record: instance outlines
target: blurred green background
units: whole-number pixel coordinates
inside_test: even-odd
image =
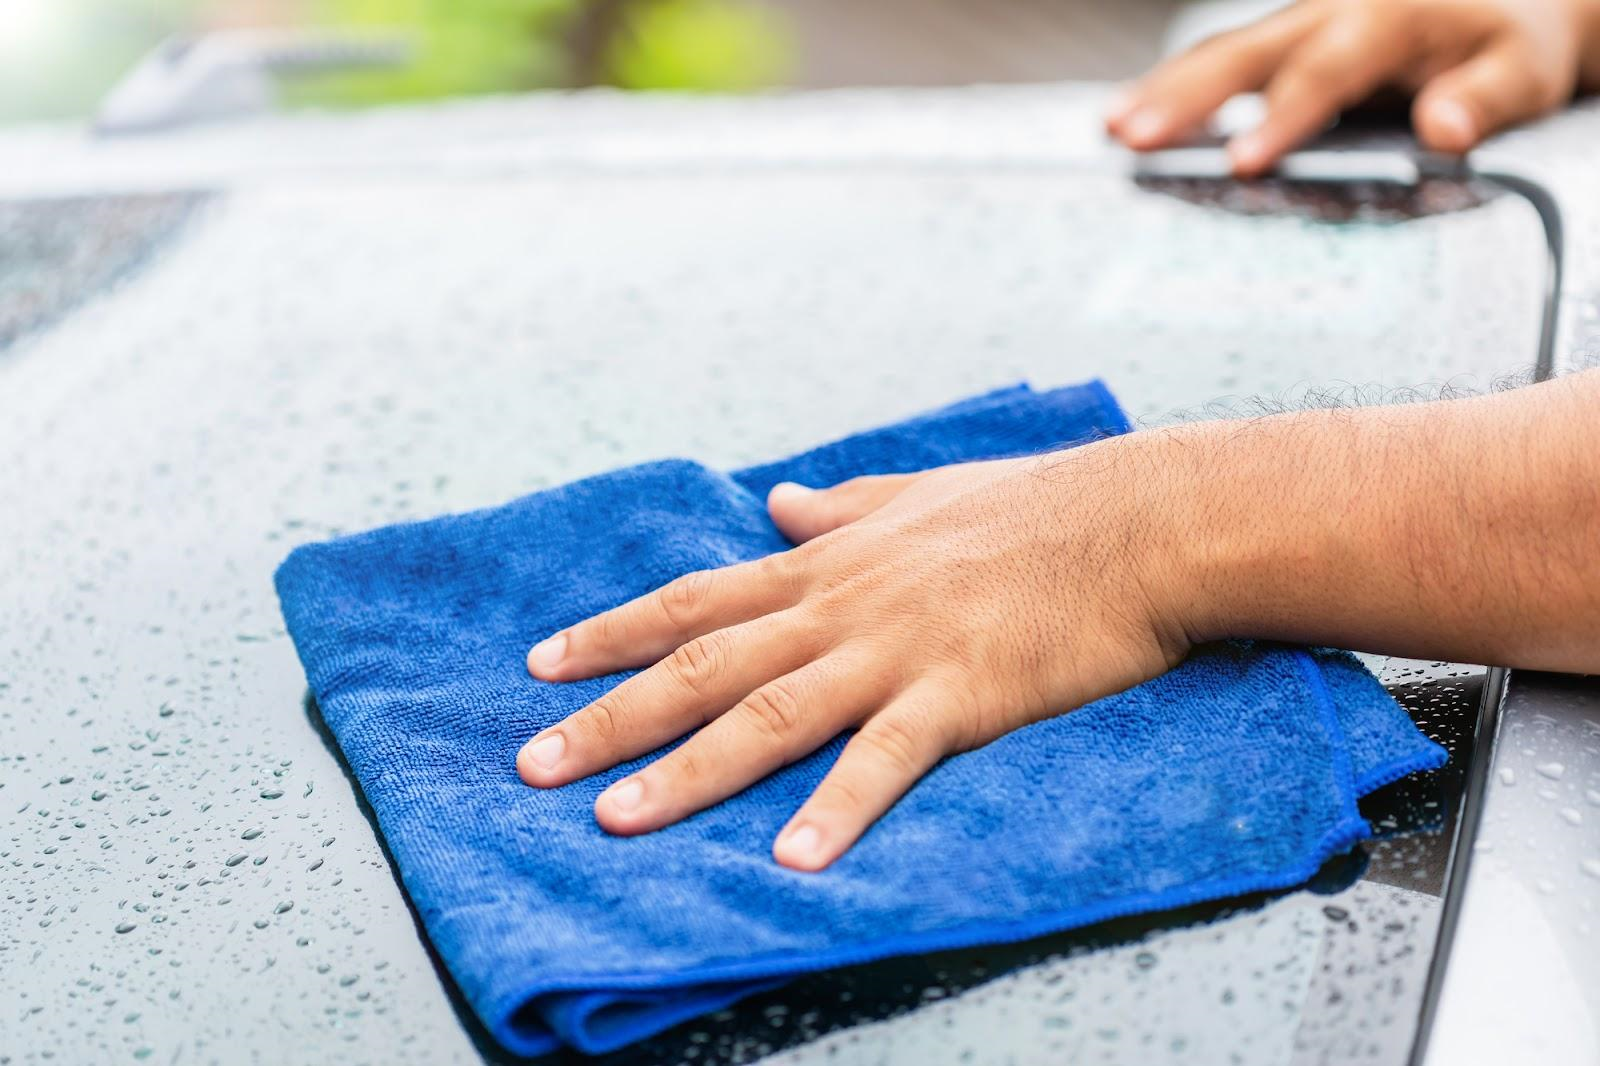
[[[752,0],[245,0],[0,0],[0,122],[90,116],[106,91],[152,47],[169,36],[243,27],[400,32],[412,41],[414,61],[400,68],[297,77],[284,83],[284,100],[291,105],[352,106],[470,94],[598,84],[644,89],[743,91],[783,83],[791,72],[795,51],[792,29],[781,12]]]
[[[1179,0],[877,0],[0,0],[0,122],[92,116],[106,92],[159,43],[170,38],[242,28],[400,36],[409,42],[412,61],[400,67],[276,78],[280,102],[292,106],[347,107],[470,94],[600,85],[637,89],[739,92],[779,86],[942,85],[1006,81],[1111,80],[1133,76],[1155,60],[1169,19]]]

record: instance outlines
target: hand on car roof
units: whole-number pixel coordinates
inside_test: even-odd
[[[1600,88],[1600,0],[1303,0],[1247,26],[1217,35],[1162,63],[1135,84],[1113,105],[1105,120],[1110,134],[1139,151],[1175,146],[1199,130],[1220,106],[1239,93],[1262,92],[1267,113],[1260,125],[1229,140],[1228,151],[1235,174],[1252,177],[1268,170],[1286,153],[1317,134],[1345,110],[1384,90],[1398,90],[1412,97],[1411,120],[1419,141],[1430,150],[1463,154],[1496,130],[1557,110],[1581,90]]]
[[[1429,404],[1290,412],[1268,418],[1190,423],[1133,433],[1042,456],[950,466],[918,474],[861,478],[821,490],[779,484],[768,497],[772,521],[797,547],[756,561],[695,573],[539,641],[527,655],[530,674],[547,682],[572,681],[641,668],[597,700],[527,741],[516,762],[524,782],[555,789],[637,758],[687,734],[687,741],[597,795],[596,820],[621,836],[655,831],[730,797],[844,732],[852,732],[835,764],[773,842],[777,861],[810,872],[830,865],[939,760],[1166,672],[1197,643],[1238,636],[1362,649],[1426,659],[1584,672],[1600,669],[1600,418],[1600,369],[1508,392]]]

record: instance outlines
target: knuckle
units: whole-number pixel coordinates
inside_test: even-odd
[[[1253,25],[1217,33],[1203,40],[1182,58],[1189,61],[1186,65],[1189,69],[1210,71],[1247,69],[1267,62],[1275,52],[1273,39],[1258,26]]]
[[[579,626],[574,628],[572,637],[573,643],[601,649],[616,648],[621,637],[622,628],[619,621],[619,610],[610,610],[595,616]]]
[[[1571,85],[1559,74],[1549,69],[1547,64],[1530,63],[1531,68],[1526,76],[1531,85],[1529,110],[1537,112],[1552,110],[1564,104],[1571,95]]]
[[[885,477],[881,475],[861,475],[839,483],[822,493],[822,500],[827,505],[837,507],[845,502],[872,497],[885,482]]]
[[[1325,47],[1349,54],[1363,47],[1369,47],[1373,41],[1378,39],[1394,16],[1386,6],[1375,6],[1363,3],[1348,4],[1337,11],[1323,25],[1315,39]]]
[[[577,720],[580,729],[593,739],[603,743],[608,743],[618,738],[620,729],[620,716],[609,696],[601,699],[590,705]]]
[[[658,596],[658,602],[669,623],[680,629],[692,626],[702,615],[710,597],[715,579],[712,571],[700,570],[683,575],[664,586]]]
[[[660,768],[672,779],[674,790],[691,790],[700,782],[705,781],[707,774],[707,766],[703,758],[697,751],[697,745],[687,743],[672,753]]]
[[[1342,25],[1328,28],[1309,45],[1296,52],[1278,76],[1279,80],[1293,85],[1300,94],[1326,98],[1338,97],[1354,90],[1370,77],[1371,41],[1362,31],[1353,25]]]
[[[760,580],[776,590],[781,599],[792,602],[805,593],[807,567],[817,551],[816,541],[812,540],[789,550],[767,556],[756,562],[754,573]]]
[[[1306,52],[1297,58],[1292,68],[1284,73],[1291,75],[1302,88],[1329,87],[1343,83],[1350,78],[1352,54],[1339,41],[1327,40],[1320,47]]]
[[[868,745],[891,769],[900,774],[911,774],[919,769],[923,761],[920,755],[926,741],[920,736],[921,731],[909,723],[895,719],[886,719],[881,721],[875,720],[862,730],[858,736],[864,744]]]
[[[751,693],[743,702],[747,714],[757,727],[773,739],[786,739],[798,729],[803,714],[801,702],[791,683],[779,680],[767,684]]]
[[[952,680],[935,681],[933,690],[936,702],[929,704],[921,713],[940,742],[943,751],[968,750],[976,747],[998,732],[969,688]]]
[[[825,806],[841,810],[856,811],[869,807],[870,800],[859,777],[841,773],[829,776],[823,787],[826,791],[818,797]]]
[[[791,653],[815,660],[839,642],[838,631],[840,624],[836,616],[831,616],[822,605],[830,600],[823,592],[808,593],[808,599],[816,601],[804,603],[788,609],[775,619],[774,634]],[[809,671],[812,677],[829,678],[835,675],[834,665],[814,660]]]
[[[1234,54],[1247,47],[1256,35],[1251,27],[1239,27],[1213,33],[1199,40],[1176,60],[1180,62],[1196,57],[1213,59],[1222,56]]]
[[[702,696],[708,695],[725,672],[728,659],[727,639],[721,630],[681,645],[673,652],[668,661],[668,670],[681,685],[695,695]]]

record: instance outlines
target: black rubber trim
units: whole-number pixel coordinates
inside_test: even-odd
[[[1547,263],[1538,346],[1533,370],[1535,382],[1548,379],[1554,373],[1560,300],[1563,289],[1565,247],[1563,217],[1555,197],[1533,177],[1508,172],[1474,168],[1469,162],[1447,157],[1390,152],[1343,155],[1373,167],[1367,174],[1357,169],[1321,174],[1316,163],[1304,157],[1311,166],[1297,167],[1294,153],[1285,159],[1280,180],[1340,184],[1384,182],[1409,185],[1425,179],[1478,180],[1523,198],[1535,209],[1546,237]],[[1499,731],[1501,707],[1514,680],[1512,672],[1502,668],[1489,669],[1479,707],[1442,890],[1440,919],[1408,1060],[1409,1066],[1423,1066],[1461,914],[1475,840],[1482,821]],[[1142,156],[1132,167],[1134,177],[1225,179],[1230,176],[1220,152],[1178,152]]]
[[[1481,826],[1498,739],[1501,708],[1514,680],[1513,671],[1493,667],[1488,674],[1474,734],[1471,760],[1461,799],[1443,887],[1440,921],[1408,1064],[1423,1066],[1464,904],[1473,853],[1473,844]],[[1556,335],[1563,282],[1565,249],[1563,221],[1558,203],[1544,186],[1529,178],[1514,174],[1475,170],[1462,164],[1454,169],[1457,174],[1493,183],[1525,199],[1535,208],[1544,229],[1549,257],[1539,346],[1535,366],[1535,381],[1547,380],[1554,371]]]
[[[1441,897],[1441,914],[1408,1061],[1409,1066],[1421,1066],[1424,1060],[1460,918],[1475,838],[1481,825],[1500,722],[1500,712],[1509,679],[1509,670],[1491,667],[1487,675],[1473,735],[1470,760],[1458,808]]]

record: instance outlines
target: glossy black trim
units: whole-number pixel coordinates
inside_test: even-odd
[[[1286,180],[1335,184],[1370,183],[1414,184],[1426,178],[1484,182],[1521,197],[1535,209],[1546,237],[1547,270],[1533,380],[1542,381],[1553,375],[1564,267],[1565,246],[1563,217],[1555,197],[1534,178],[1508,172],[1474,168],[1468,161],[1429,155],[1411,157],[1398,153],[1293,153],[1280,164],[1277,176]],[[1416,1025],[1408,1066],[1423,1066],[1461,914],[1475,839],[1482,821],[1500,723],[1500,710],[1514,678],[1511,671],[1494,667],[1488,673],[1476,720],[1441,896],[1440,921]],[[1135,178],[1177,178],[1228,179],[1227,158],[1218,150],[1200,149],[1142,156],[1133,168]]]
[[[1474,734],[1468,777],[1463,789],[1443,888],[1440,921],[1408,1064],[1415,1066],[1424,1064],[1454,942],[1459,927],[1475,841],[1483,818],[1500,727],[1500,710],[1515,679],[1511,671],[1494,667],[1488,676]],[[1456,173],[1493,183],[1527,200],[1536,210],[1546,235],[1548,261],[1540,340],[1535,367],[1535,381],[1547,380],[1554,371],[1556,335],[1564,273],[1564,227],[1559,205],[1551,193],[1536,181],[1516,174],[1472,170],[1469,166],[1459,166]]]
[[[1497,185],[1522,197],[1535,208],[1545,232],[1548,256],[1545,293],[1540,342],[1535,368],[1535,380],[1542,381],[1550,377],[1554,370],[1555,350],[1560,302],[1564,279],[1565,240],[1563,218],[1557,199],[1542,185],[1528,177],[1502,172],[1468,171],[1471,176]]]
[[[1462,909],[1462,902],[1476,837],[1481,824],[1500,721],[1500,709],[1504,701],[1510,671],[1492,667],[1487,676],[1474,730],[1467,775],[1462,789],[1441,896],[1441,913],[1410,1054],[1407,1059],[1409,1066],[1421,1066],[1425,1058]]]

